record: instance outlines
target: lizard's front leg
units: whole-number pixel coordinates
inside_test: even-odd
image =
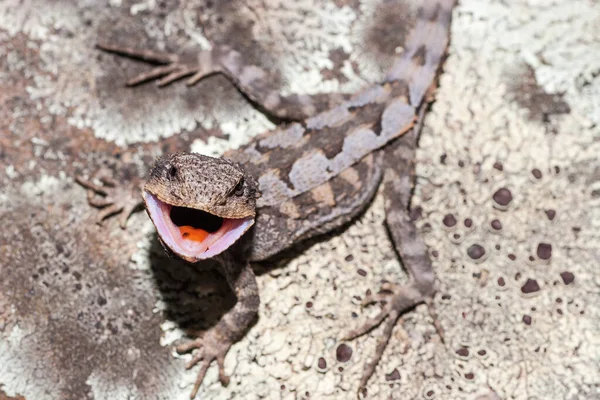
[[[82,186],[88,189],[87,194],[88,203],[92,206],[101,209],[96,219],[96,224],[101,224],[104,219],[116,214],[120,214],[119,223],[121,228],[125,229],[129,216],[137,210],[142,209],[141,182],[135,180],[129,184],[125,184],[118,182],[105,170],[99,170],[95,177],[103,184],[99,186],[93,182],[93,178],[87,179],[82,176],[77,176],[76,181]]]
[[[219,379],[223,385],[228,385],[229,378],[224,372],[224,358],[232,345],[243,337],[244,333],[257,317],[260,300],[255,276],[248,262],[242,261],[237,257],[227,254],[219,259],[225,278],[237,297],[237,304],[214,326],[197,339],[179,346],[175,349],[180,353],[188,352],[194,349],[199,349],[185,368],[190,368],[200,363],[200,369],[190,397],[193,399],[196,395],[204,377],[212,361],[216,360],[219,370]]]

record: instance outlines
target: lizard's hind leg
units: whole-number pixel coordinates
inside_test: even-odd
[[[365,368],[359,384],[359,393],[362,392],[381,358],[397,321],[404,312],[421,303],[426,303],[429,307],[436,329],[443,341],[441,328],[435,317],[432,307],[432,300],[434,293],[434,271],[426,247],[409,212],[409,205],[414,183],[414,158],[418,129],[414,129],[390,145],[385,151],[384,200],[387,227],[396,250],[410,276],[409,283],[400,285],[387,282],[382,285],[381,292],[364,298],[363,305],[381,301],[385,301],[382,311],[374,318],[366,322],[363,326],[348,333],[343,340],[350,340],[363,335],[383,323],[384,327],[382,335],[378,339],[375,355]]]

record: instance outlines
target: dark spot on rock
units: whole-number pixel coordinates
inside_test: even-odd
[[[379,2],[370,19],[371,21],[364,31],[365,36],[363,40],[365,44],[363,49],[373,58],[379,60],[383,60],[383,68],[388,68],[392,65],[386,65],[394,60],[392,58],[398,46],[404,45],[407,39],[407,35],[411,32],[416,20],[416,10],[409,3]],[[424,57],[425,48],[416,52],[415,56]],[[348,0],[336,0],[337,4],[349,4]]]
[[[499,277],[497,280],[498,285],[502,287],[505,286],[505,281],[503,277]]]
[[[354,260],[354,259],[353,255],[349,254],[351,255],[347,255],[345,258],[345,261],[350,262]]]
[[[97,300],[98,305],[103,306],[107,304],[107,302],[106,298],[105,298],[101,296],[99,296]]]
[[[556,214],[555,210],[551,209],[547,210],[545,210],[545,213],[550,221],[554,220]]]
[[[385,378],[387,380],[385,381],[390,381],[397,380],[401,378],[399,371],[396,369],[394,369],[390,374],[386,374]]]
[[[482,356],[486,355],[486,351],[482,349],[483,350],[480,350],[476,353],[481,356]]]
[[[318,367],[321,369],[325,369],[327,366],[326,360],[322,357],[321,356],[318,360]]]
[[[556,299],[556,301],[558,304],[562,303],[563,299],[562,301],[562,297],[561,299],[560,297]]]
[[[522,276],[520,272],[517,272],[515,275],[515,280],[519,280],[521,277]]]
[[[328,57],[332,64],[332,68],[324,68],[320,70],[322,77],[326,80],[337,80],[341,83],[347,82],[348,78],[340,72],[345,63],[349,59],[349,55],[341,48],[334,48],[329,51]]]
[[[508,258],[513,261],[516,260],[516,256],[513,254],[508,254]]]
[[[464,162],[461,160],[458,161],[458,165],[460,168],[464,167]]]
[[[503,164],[500,162],[498,161],[494,163],[493,168],[494,168],[500,171],[503,171]]]
[[[445,294],[440,297],[444,300],[449,300],[451,299],[451,295],[449,294]]]
[[[534,177],[539,180],[540,179],[542,178],[542,174],[540,170],[536,168],[531,171],[531,172]]]
[[[493,200],[499,205],[503,207],[505,207],[509,205],[513,199],[512,194],[510,190],[506,188],[499,188],[493,195]]]
[[[456,349],[456,354],[457,354],[463,357],[467,357],[469,356],[469,352],[467,348],[463,347],[457,350]]]
[[[553,115],[570,113],[570,107],[568,103],[564,101],[562,94],[547,93],[544,89],[537,81],[534,69],[530,66],[526,64],[522,64],[508,74],[508,78],[507,93],[509,100],[515,101],[518,105],[528,111],[528,119],[544,123],[550,122],[549,116]]]
[[[479,259],[485,255],[485,250],[481,245],[477,244],[473,244],[467,249],[467,253],[470,258],[475,260]]]
[[[528,294],[538,292],[540,289],[539,285],[536,280],[532,279],[527,279],[526,283],[521,287],[521,292],[525,294]]]
[[[457,221],[453,214],[446,214],[443,219],[443,224],[447,227],[453,227],[456,225]]]
[[[533,256],[529,256],[528,258],[530,262],[531,260],[531,262],[535,261],[535,258]]]
[[[562,315],[563,313],[564,312],[560,309],[558,309],[556,310],[559,315]]]
[[[440,156],[440,163],[444,165],[446,164],[446,160],[447,156],[445,153]]]
[[[431,253],[434,258],[437,258],[439,256],[439,252],[437,250],[433,250]]]
[[[342,362],[348,362],[350,359],[352,355],[353,351],[351,347],[344,343],[342,343],[337,347],[336,352],[336,357],[337,361]]]
[[[465,374],[465,378],[469,380],[470,380],[474,379],[474,374],[470,372],[470,373]]]
[[[363,277],[367,275],[367,272],[366,271],[362,269],[358,269],[357,272],[360,276],[364,276]]]
[[[494,230],[498,231],[502,229],[502,225],[500,221],[498,219],[494,219],[493,221],[492,219],[491,225]]]
[[[468,228],[471,228],[473,224],[473,222],[471,218],[466,218],[464,221],[464,226]]]
[[[344,370],[344,368],[340,366],[339,368],[338,366],[338,371],[341,372],[345,371]]]
[[[434,395],[434,391],[431,390],[429,391],[425,394],[429,397],[433,396]]]
[[[527,325],[531,325],[532,321],[532,317],[528,315],[524,315],[523,318],[523,322]]]
[[[565,285],[567,285],[571,284],[574,280],[574,274],[568,271],[565,271],[560,274],[560,275]]]
[[[577,180],[577,176],[575,174],[572,174],[568,175],[568,181],[571,183],[575,183]]]
[[[543,243],[539,243],[537,249],[536,253],[538,257],[542,260],[548,260],[551,258],[552,254],[552,246],[551,244]]]
[[[306,308],[310,308],[309,309],[313,307],[313,303],[311,301],[307,301],[309,302],[306,302]]]
[[[456,233],[454,235],[453,233],[453,237],[456,241],[457,240],[461,237],[460,234]]]
[[[500,250],[501,248],[501,246],[497,244],[496,243],[495,248],[496,250]]]

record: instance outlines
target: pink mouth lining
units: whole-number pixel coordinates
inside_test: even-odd
[[[254,219],[250,217],[241,219],[230,219],[224,218],[222,226],[215,232],[209,233],[207,237],[200,242],[183,237],[179,227],[172,222],[170,216],[170,212],[173,206],[161,201],[154,195],[144,191],[143,195],[150,217],[154,224],[160,237],[167,246],[174,252],[181,257],[190,262],[194,262],[212,257],[217,255],[224,251],[236,242],[254,223]]]

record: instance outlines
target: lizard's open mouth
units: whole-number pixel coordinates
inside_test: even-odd
[[[254,223],[254,219],[250,217],[237,219],[223,218],[198,209],[175,206],[162,201],[149,192],[144,191],[143,195],[149,215],[154,224],[161,239],[166,246],[177,255],[189,262],[194,262],[212,257],[224,251],[237,241]]]

